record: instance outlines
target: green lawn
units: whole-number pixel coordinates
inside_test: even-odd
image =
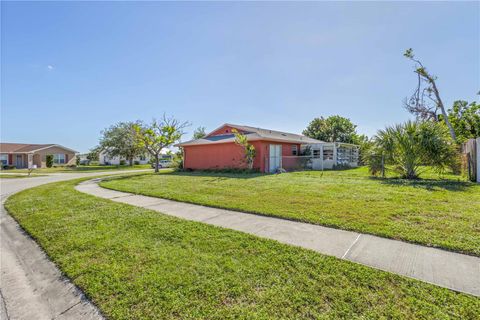
[[[33,236],[65,274],[77,284],[100,308],[109,319],[334,319],[371,318],[394,319],[477,319],[480,315],[480,299],[417,281],[295,247],[233,231],[167,216],[149,210],[118,203],[77,192],[73,188],[76,182],[70,181],[46,185],[24,191],[9,198],[5,206],[29,234]]]
[[[366,168],[360,168],[349,170],[320,172],[316,171],[287,173],[278,175],[219,174],[197,172],[189,173],[150,174],[120,179],[113,179],[100,183],[104,187],[141,194],[212,206],[257,213],[373,234],[385,237],[405,240],[431,246],[435,246],[475,255],[480,255],[480,185],[460,180],[455,176],[450,175],[440,179],[434,179],[432,174],[424,174],[429,180],[410,181],[399,179],[387,179],[373,178],[368,175]]]
[[[0,178],[3,179],[9,179],[24,178],[28,178],[44,176],[45,175],[33,174],[32,174],[29,176],[25,174],[4,174],[0,173]]]
[[[43,173],[53,173],[78,172],[99,171],[122,170],[146,169],[150,169],[152,167],[148,164],[143,165],[135,165],[131,166],[125,165],[90,165],[86,166],[82,165],[75,167],[61,167],[61,166],[49,168],[45,168],[35,169],[34,172]],[[27,173],[29,169],[13,169],[9,170],[5,170],[4,172],[13,173]]]

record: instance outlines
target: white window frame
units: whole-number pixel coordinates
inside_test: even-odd
[[[333,161],[335,159],[334,154],[335,151],[333,147],[328,146],[323,148],[323,160],[326,161]]]
[[[296,145],[291,145],[291,150],[292,156],[298,156],[298,146]]]
[[[1,154],[0,157],[0,161],[2,165],[8,165],[8,154]]]
[[[53,157],[53,163],[56,164],[64,164],[66,163],[66,159],[65,154],[54,154]]]

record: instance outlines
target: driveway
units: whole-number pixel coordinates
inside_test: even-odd
[[[53,173],[47,176],[13,179],[0,179],[1,206],[0,220],[0,319],[104,319],[99,311],[83,294],[76,286],[72,284],[48,258],[40,247],[21,228],[12,217],[7,214],[3,204],[8,196],[22,190],[48,183],[86,177],[91,177],[101,175],[111,175],[125,173],[131,173],[152,170],[127,170],[111,172]]]

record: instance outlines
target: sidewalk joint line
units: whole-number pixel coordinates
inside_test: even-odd
[[[53,320],[66,313],[72,309],[76,306],[80,304],[83,301],[79,301],[77,302],[63,311],[61,312],[56,316],[51,319]]]
[[[350,246],[346,251],[342,257],[340,258],[343,259],[344,259],[352,248],[356,243],[359,239],[362,234],[359,234],[352,244]]]

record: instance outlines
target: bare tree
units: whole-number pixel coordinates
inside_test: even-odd
[[[429,73],[420,60],[416,59],[413,53],[413,49],[411,47],[405,51],[404,56],[415,63],[415,72],[418,78],[417,85],[411,97],[404,100],[404,103],[407,110],[418,118],[424,120],[431,120],[437,122],[439,121],[438,112],[439,110],[442,115],[442,119],[446,124],[450,132],[452,139],[456,141],[456,134],[449,120],[443,103],[440,96],[438,88],[436,84],[437,77]]]
[[[190,125],[188,122],[181,122],[171,117],[166,117],[164,114],[161,120],[154,120],[148,125],[145,124],[137,125],[136,129],[139,136],[142,141],[145,148],[155,160],[155,172],[159,172],[159,162],[162,149],[169,147],[179,140],[184,133],[183,129]]]

